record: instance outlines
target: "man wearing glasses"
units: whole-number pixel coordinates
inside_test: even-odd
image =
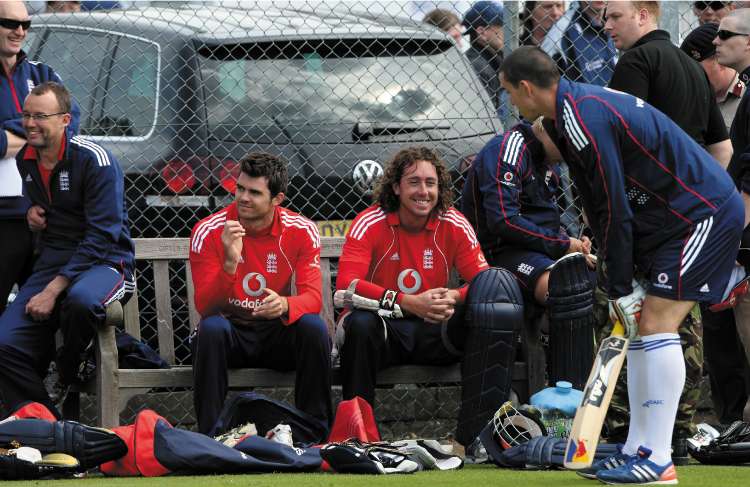
[[[735,7],[731,1],[713,1],[709,2],[701,1],[693,2],[693,11],[701,25],[708,23],[718,23],[732,11]]]
[[[39,234],[39,252],[32,273],[15,299],[0,318],[0,394],[11,412],[29,401],[41,403],[56,412],[42,381],[54,352],[56,329],[62,330],[64,344],[56,358],[61,382],[67,385],[80,381],[82,352],[92,341],[95,329],[103,322],[107,305],[133,291],[134,246],[130,236],[124,198],[124,178],[121,168],[110,152],[97,144],[74,135],[67,130],[71,120],[71,100],[69,92],[57,82],[44,82],[33,89],[26,98],[22,112],[23,128],[28,140],[16,157],[17,166],[23,180],[25,192],[32,202],[28,217],[29,226]]]
[[[61,83],[60,78],[50,67],[40,63],[30,63],[21,48],[27,34],[31,21],[24,3],[20,2],[0,2],[0,62],[3,68],[0,74],[0,122],[2,126],[0,133],[0,236],[0,289],[0,315],[4,311],[9,294],[14,284],[21,285],[30,272],[33,251],[32,238],[26,222],[26,213],[30,206],[27,198],[22,195],[22,182],[17,170],[14,157],[25,141],[25,133],[21,119],[22,104],[31,89],[42,82],[50,80]],[[70,128],[77,134],[79,115],[78,105],[74,104],[71,113]]]
[[[740,102],[730,130],[730,136],[734,151],[728,170],[741,194],[745,205],[745,229],[740,247],[738,261],[745,267],[746,271],[750,271],[750,232],[747,225],[750,220],[748,213],[750,209],[750,102],[747,89]],[[714,43],[718,62],[737,71],[740,75],[740,80],[747,86],[750,80],[750,9],[745,8],[735,10],[721,21]],[[746,294],[738,302],[734,310],[737,330],[744,347],[746,355],[750,361],[750,295]],[[745,406],[744,419],[750,420],[750,399]]]

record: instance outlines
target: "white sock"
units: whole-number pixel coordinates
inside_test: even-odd
[[[671,462],[671,448],[672,434],[679,402],[685,382],[685,364],[679,336],[675,333],[662,333],[642,337],[644,354],[643,365],[648,369],[646,392],[646,396],[639,408],[644,412],[646,420],[646,428],[644,445],[652,450],[650,460],[659,465],[664,465]]]
[[[630,343],[627,355],[627,388],[628,392],[630,416],[629,429],[627,439],[622,451],[628,455],[634,455],[637,451],[638,447],[644,443],[645,439],[645,417],[640,407],[646,396],[646,384],[647,378],[643,375],[648,373],[644,363],[643,341],[639,339],[635,339]]]

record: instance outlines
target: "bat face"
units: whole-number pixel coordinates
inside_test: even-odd
[[[617,363],[616,359],[624,354],[627,348],[628,340],[620,337],[608,337],[602,344],[599,350],[593,367],[593,371],[587,383],[583,396],[583,401],[582,406],[590,405],[596,407],[601,407],[603,399],[611,383],[617,380],[617,375],[619,375],[619,367],[616,375],[612,376],[612,372]],[[592,382],[592,375],[594,379]]]
[[[629,340],[621,336],[610,336],[602,342],[584,391],[582,402],[577,411],[566,449],[564,465],[570,469],[579,469],[589,467],[593,460],[599,437],[616,381],[623,363],[628,348]]]

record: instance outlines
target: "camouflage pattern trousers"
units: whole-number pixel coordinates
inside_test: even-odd
[[[700,307],[697,303],[680,326],[678,330],[685,359],[686,371],[686,380],[679,404],[672,438],[693,436],[697,431],[693,419],[700,399],[700,385],[703,373],[703,354],[702,325]],[[626,373],[626,364],[622,369],[616,385],[604,425],[604,433],[609,442],[624,442],[628,434],[629,420],[629,408]],[[598,286],[595,292],[595,300],[594,311],[596,319],[596,335],[597,345],[611,333],[613,325],[609,318],[608,301],[606,293]]]

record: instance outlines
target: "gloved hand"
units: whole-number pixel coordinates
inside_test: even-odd
[[[615,323],[618,319],[625,329],[625,336],[631,340],[637,336],[638,332],[638,324],[642,307],[643,301],[646,295],[646,290],[639,282],[633,279],[632,287],[634,291],[630,294],[613,300],[609,300],[609,315],[611,320]]]

